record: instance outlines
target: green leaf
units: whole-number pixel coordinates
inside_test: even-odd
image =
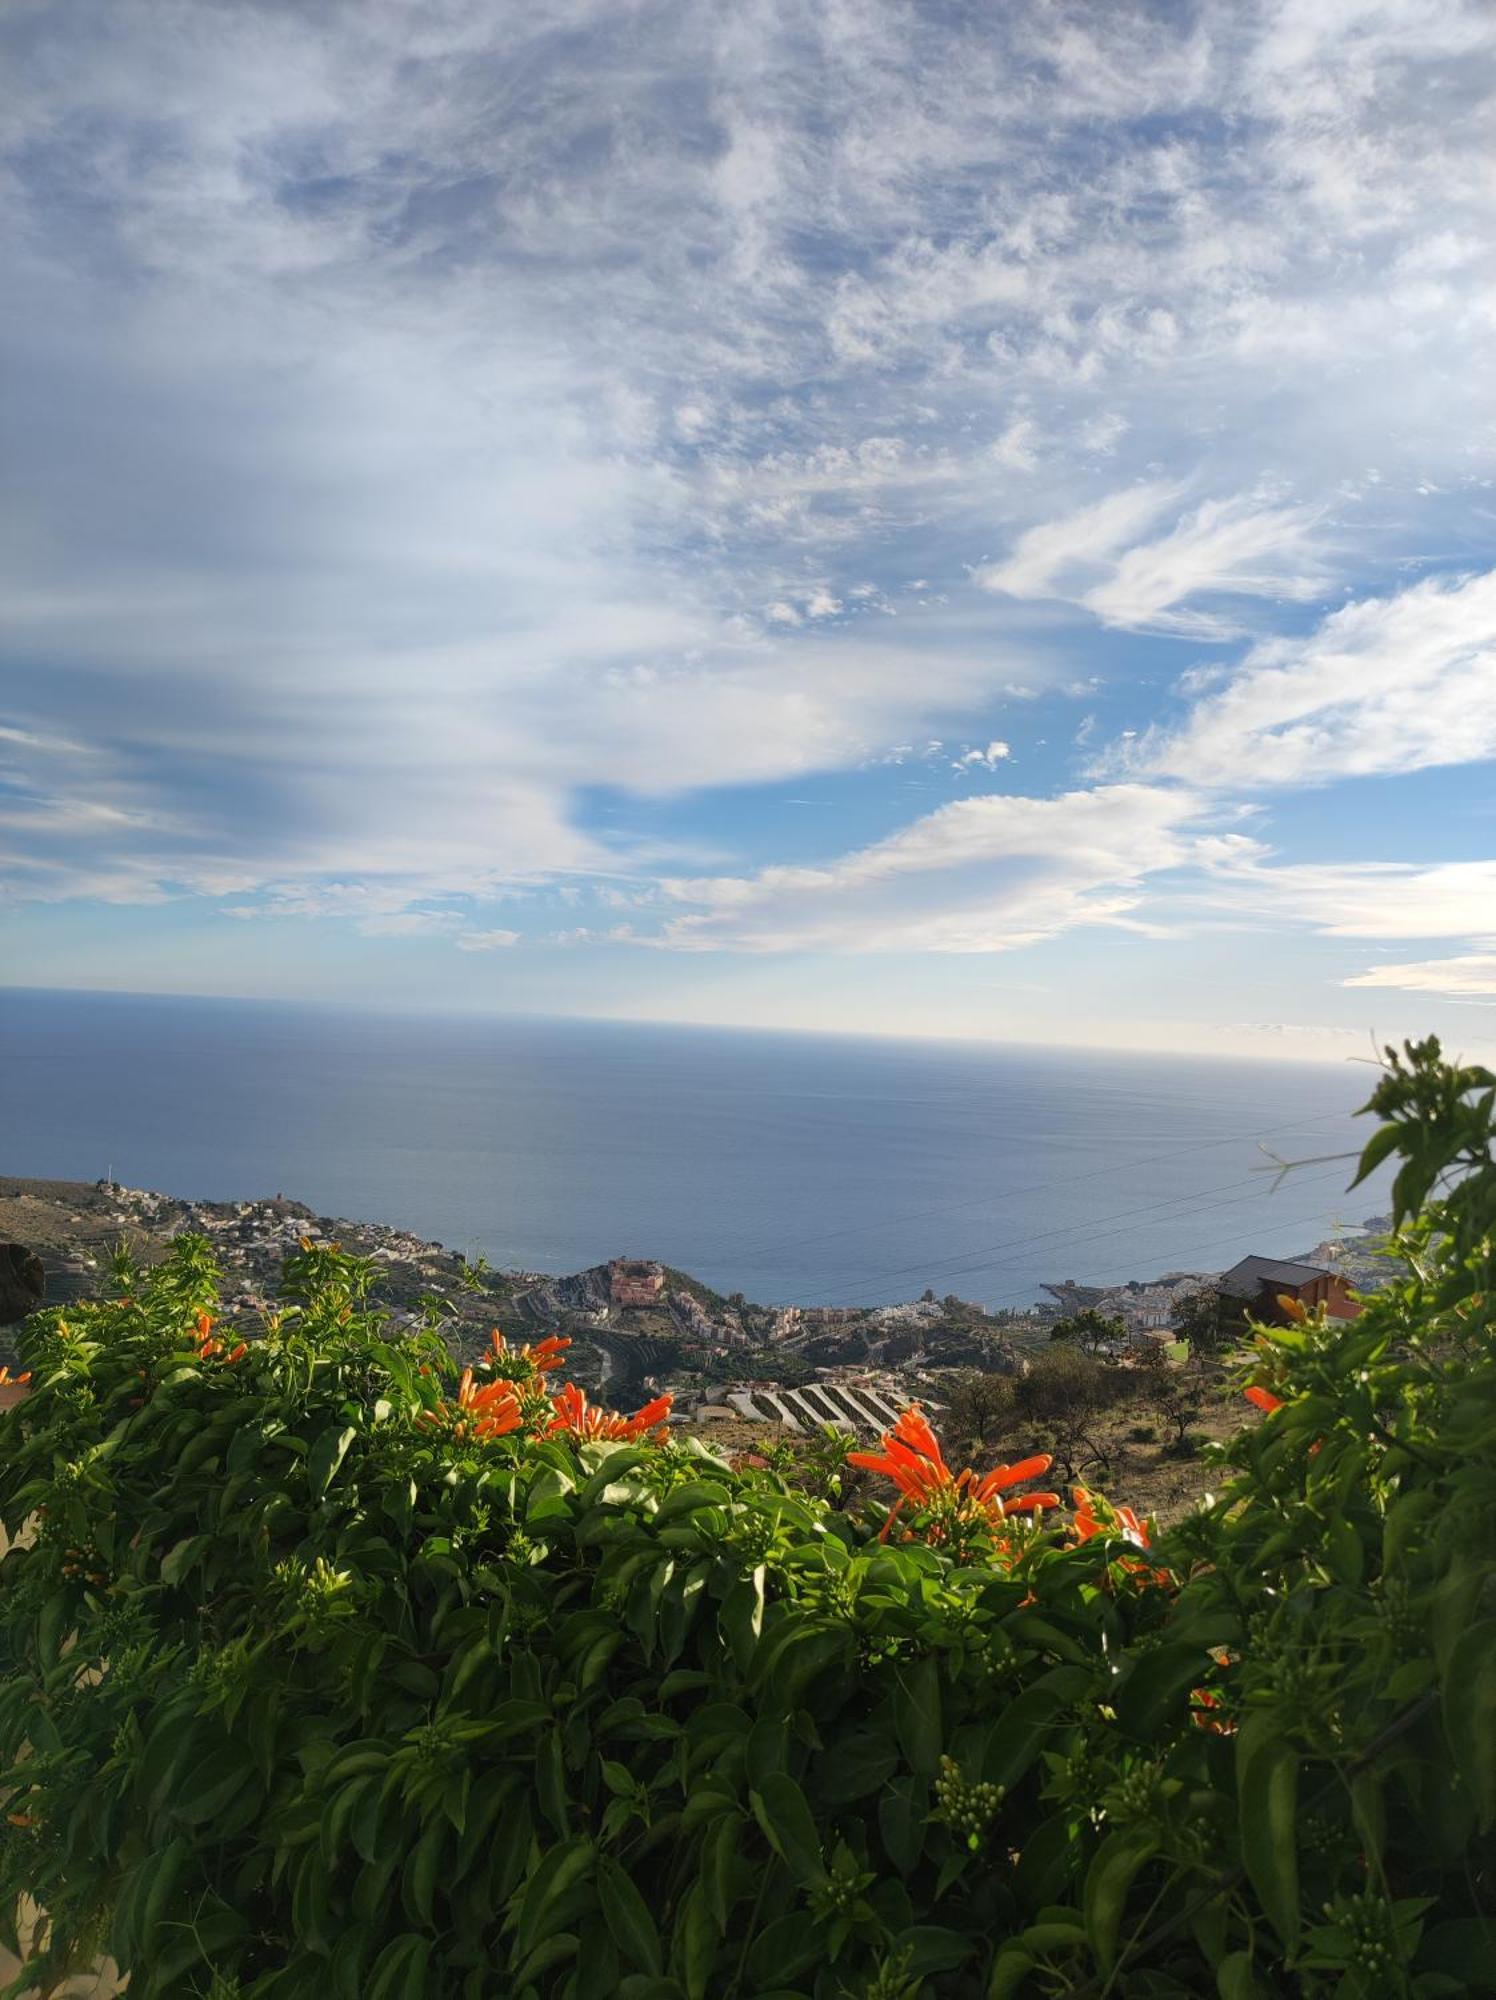
[[[891,1781],[879,1803],[878,1822],[883,1845],[896,1870],[905,1875],[910,1874],[918,1863],[925,1845],[928,1807],[928,1787],[916,1777],[906,1776]]]
[[[1299,1756],[1281,1734],[1281,1720],[1269,1710],[1259,1710],[1247,1715],[1236,1738],[1235,1759],[1243,1863],[1264,1910],[1291,1956],[1297,1948],[1300,1928],[1297,1809]]]
[[[1137,1874],[1157,1851],[1157,1835],[1143,1828],[1124,1828],[1105,1836],[1087,1870],[1083,1893],[1083,1914],[1086,1933],[1093,1953],[1101,1970],[1110,1974],[1116,1958],[1117,1939],[1129,1892]]]
[[[542,1733],[536,1751],[536,1790],[542,1813],[557,1835],[564,1837],[569,1830],[570,1816],[562,1735],[558,1726]]]
[[[833,1807],[848,1804],[873,1795],[893,1776],[899,1762],[897,1749],[884,1735],[871,1729],[842,1737],[834,1742],[814,1767],[816,1797]]]
[[[1420,1969],[1448,1975],[1459,1980],[1470,1990],[1477,1993],[1496,1992],[1496,1916],[1455,1919],[1435,1926],[1424,1937],[1415,1962]]]
[[[406,1909],[413,1920],[429,1926],[433,1920],[434,1899],[442,1862],[447,1846],[448,1825],[443,1818],[435,1818],[429,1825],[409,1853],[403,1878],[402,1893]]]
[[[1469,1626],[1450,1652],[1442,1689],[1443,1728],[1456,1765],[1474,1797],[1482,1831],[1488,1831],[1496,1820],[1496,1619],[1486,1619]]]
[[[323,1498],[357,1433],[355,1426],[325,1431],[311,1447],[307,1459],[307,1477],[311,1496],[315,1501]]]
[[[1390,1123],[1378,1128],[1364,1148],[1360,1156],[1355,1176],[1349,1185],[1352,1190],[1369,1176],[1399,1145],[1405,1137],[1405,1130],[1400,1124]]]
[[[808,1910],[795,1910],[772,1921],[760,1932],[749,1953],[748,1966],[751,1978],[760,1991],[769,1986],[779,1987],[805,1969],[822,1961],[824,1957],[824,1940],[821,1927]]]
[[[739,1580],[729,1591],[723,1602],[719,1618],[721,1630],[732,1654],[738,1673],[747,1675],[763,1629],[766,1569],[761,1563],[748,1576]]]
[[[245,1919],[216,1896],[207,1903],[194,1908],[190,1923],[164,1925],[161,1937],[151,1947],[148,1984],[143,1982],[143,1991],[165,1995],[181,1991],[181,1979],[200,1964],[211,1964],[216,1956],[231,1949],[248,1935],[249,1927]]]
[[[546,1852],[524,1890],[512,1962],[517,1965],[526,1960],[544,1935],[547,1915],[572,1885],[581,1879],[594,1860],[592,1842],[587,1836],[579,1834],[556,1844]]]
[[[256,1779],[255,1765],[241,1745],[230,1743],[223,1746],[202,1761],[193,1763],[176,1791],[168,1799],[168,1808],[174,1816],[190,1825],[201,1825],[220,1816],[245,1785]]]
[[[928,1655],[909,1667],[898,1672],[894,1693],[895,1724],[901,1749],[912,1770],[921,1778],[932,1779],[936,1771],[942,1746],[941,1699],[938,1664],[934,1655]]]
[[[922,1978],[959,1969],[975,1953],[976,1941],[970,1936],[943,1926],[921,1925],[907,1930],[897,1941],[896,1951],[907,1954],[906,1972],[911,1977]]]
[[[1015,1888],[1025,1907],[1032,1910],[1057,1903],[1069,1888],[1072,1873],[1082,1857],[1079,1830],[1071,1813],[1062,1811],[1042,1821],[1025,1835],[1015,1878]]]
[[[698,1880],[686,1894],[677,1916],[675,1960],[688,2000],[706,2000],[718,1954],[719,1941],[717,1927],[704,1886]]]
[[[1219,2000],[1263,2000],[1265,1990],[1253,1975],[1251,1953],[1237,1950],[1222,1959],[1215,1970]]]
[[[1138,1741],[1153,1741],[1173,1711],[1184,1712],[1190,1691],[1205,1679],[1212,1666],[1207,1650],[1195,1643],[1169,1643],[1134,1656],[1112,1699],[1121,1728]]]
[[[137,1963],[151,1942],[152,1934],[182,1874],[190,1849],[186,1837],[179,1835],[140,1862],[126,1878],[115,1911],[110,1935],[112,1955],[125,1968]]]
[[[367,1773],[350,1780],[333,1791],[329,1797],[323,1811],[320,1827],[320,1844],[323,1857],[329,1867],[336,1867],[352,1814],[365,1794],[376,1784],[373,1774]]]
[[[579,1947],[579,1939],[575,1933],[559,1932],[542,1940],[531,1954],[519,1967],[515,1976],[515,1989],[522,1993],[534,1993],[536,1989],[533,1983],[543,1973],[575,1956]]]
[[[613,1857],[602,1853],[597,1860],[597,1881],[600,1905],[608,1930],[619,1950],[629,1962],[649,1974],[658,1976],[663,1968],[658,1928],[643,1897],[628,1874]]]
[[[987,1990],[986,2000],[1016,2000],[1035,1966],[1034,1958],[1020,1946],[1007,1945],[1000,1949],[995,1959]]]
[[[1057,1726],[1059,1717],[1092,1691],[1094,1677],[1091,1670],[1072,1665],[1062,1665],[1051,1669],[1009,1703],[988,1738],[983,1757],[982,1778],[1010,1790],[1030,1767]]]
[[[786,1772],[770,1772],[763,1780],[762,1789],[750,1792],[750,1805],[767,1839],[801,1887],[811,1887],[826,1879],[816,1823],[801,1787]]]
[[[205,1534],[197,1534],[182,1539],[173,1546],[162,1560],[160,1567],[161,1582],[171,1587],[176,1587],[201,1554],[211,1546],[212,1538]]]
[[[703,1845],[700,1875],[719,1932],[726,1932],[733,1902],[733,1888],[744,1821],[736,1811],[721,1816],[711,1828]]]
[[[431,1941],[414,1933],[407,1933],[391,1941],[375,1962],[370,1975],[365,2000],[426,2000]]]

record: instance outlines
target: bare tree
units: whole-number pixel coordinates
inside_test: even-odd
[[[1052,1450],[1060,1479],[1073,1482],[1091,1468],[1108,1469],[1112,1454],[1103,1439],[1096,1418],[1116,1399],[1118,1371],[1103,1367],[1094,1357],[1067,1343],[1035,1357],[1026,1373],[1014,1380],[1015,1412],[1040,1432],[1044,1443]]]
[[[1013,1428],[1015,1413],[1015,1378],[1007,1375],[973,1371],[958,1378],[950,1391],[944,1423],[947,1438],[968,1448],[992,1445]]]

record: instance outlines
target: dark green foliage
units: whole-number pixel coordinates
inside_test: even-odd
[[[1221,1293],[1214,1286],[1202,1286],[1184,1295],[1175,1306],[1173,1324],[1178,1337],[1187,1344],[1194,1359],[1201,1361],[1213,1356],[1242,1336],[1244,1329],[1240,1306],[1233,1312]]]
[[[878,1542],[885,1504],[849,1514],[765,1469],[737,1474],[696,1447],[458,1433],[451,1364],[435,1337],[394,1340],[368,1302],[364,1267],[322,1250],[293,1265],[289,1306],[243,1354],[202,1352],[215,1281],[207,1246],[189,1240],[150,1278],[123,1273],[117,1302],[41,1315],[24,1338],[36,1391],[0,1424],[0,1517],[17,1543],[0,1566],[0,1904],[31,1892],[50,1915],[48,1977],[110,1948],[131,1971],[131,1995],[709,2000],[1028,2000],[1031,1995],[1377,2000],[1492,1991],[1496,1750],[1496,1194],[1488,1076],[1447,1072],[1422,1048],[1390,1073],[1377,1102],[1410,1169],[1398,1218],[1411,1276],[1379,1293],[1359,1320],[1264,1331],[1254,1377],[1282,1406],[1247,1420],[1220,1498],[1154,1549],[996,1520],[977,1557],[928,1544],[929,1516],[906,1512],[913,1540]]]
[[[1071,1343],[1088,1355],[1096,1356],[1109,1349],[1125,1348],[1128,1337],[1126,1323],[1120,1316],[1105,1314],[1094,1308],[1088,1307],[1056,1320],[1050,1330],[1050,1340]]]

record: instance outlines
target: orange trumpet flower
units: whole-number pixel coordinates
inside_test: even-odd
[[[1250,1385],[1243,1391],[1245,1399],[1268,1415],[1282,1407],[1284,1399],[1276,1395],[1264,1387],[1257,1385]]]
[[[907,1406],[892,1429],[881,1436],[881,1451],[849,1453],[849,1462],[884,1475],[900,1489],[879,1537],[885,1540],[901,1510],[911,1503],[917,1508],[941,1506],[950,1512],[981,1512],[993,1523],[1016,1514],[1036,1513],[1059,1504],[1059,1495],[1038,1492],[1004,1499],[1012,1488],[1045,1473],[1053,1460],[1042,1453],[979,1475],[971,1467],[954,1476],[944,1461],[941,1447],[919,1405]]]
[[[454,1436],[489,1440],[509,1434],[521,1426],[523,1414],[514,1384],[500,1379],[479,1387],[475,1385],[474,1371],[467,1367],[461,1376],[455,1403],[441,1402],[435,1409],[422,1413],[422,1421],[429,1423],[450,1422]]]
[[[1072,1492],[1075,1509],[1073,1525],[1078,1541],[1084,1541],[1104,1532],[1118,1535],[1140,1549],[1148,1550],[1151,1545],[1147,1526],[1129,1506],[1102,1501],[1102,1514],[1097,1514],[1095,1497],[1082,1487],[1075,1487]]]
[[[491,1330],[488,1348],[479,1364],[486,1369],[502,1368],[510,1379],[530,1380],[564,1366],[565,1351],[572,1343],[568,1336],[552,1335],[537,1343],[510,1348],[502,1332],[496,1328]]]
[[[576,1384],[568,1382],[552,1400],[555,1416],[546,1429],[546,1435],[567,1434],[581,1441],[600,1439],[635,1440],[645,1436],[663,1433],[673,1402],[673,1395],[665,1394],[657,1397],[630,1416],[589,1405],[585,1392]]]

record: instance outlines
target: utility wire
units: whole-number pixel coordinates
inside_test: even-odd
[[[920,1270],[929,1269],[944,1277],[962,1276],[974,1271],[984,1271],[1019,1261],[1016,1257],[992,1258],[984,1251],[979,1249],[960,1253],[933,1265],[914,1267]],[[1202,1200],[1192,1206],[1180,1208],[1179,1212],[1163,1218],[1171,1223],[1193,1218],[1198,1215],[1221,1209],[1246,1206],[1260,1199],[1269,1198],[1270,1189],[1217,1201]],[[1131,1233],[1127,1228],[1109,1228],[1089,1231],[1068,1238],[1078,1248],[1122,1234]],[[1304,1178],[1300,1185],[1311,1185],[1337,1180],[1338,1174],[1332,1174]],[[1140,1210],[1121,1212],[1125,1216],[1145,1212]],[[1108,1223],[1121,1217],[1104,1218]],[[1043,1241],[1042,1237],[1031,1241]],[[994,1248],[1009,1248],[1005,1245]]]
[[[1193,1244],[1177,1254],[1183,1256],[1194,1256],[1237,1241],[1237,1235],[1234,1231],[1230,1237],[1217,1237],[1207,1242]],[[1032,1294],[1033,1286],[1021,1285],[994,1295],[996,1302]],[[1321,1224],[1335,1220],[1337,1210],[1326,1210],[1314,1217],[1306,1218],[1306,1223]],[[1085,1283],[1102,1282],[1103,1274],[1094,1274],[1079,1281]]]
[[[1058,1227],[1051,1230],[1030,1233],[983,1246],[974,1246],[943,1258],[861,1273],[859,1290],[887,1278],[985,1268],[987,1262],[999,1260],[999,1253],[1011,1250],[1023,1251],[1037,1244],[1063,1236],[1080,1247],[1100,1236],[1121,1233],[1113,1230],[1084,1232],[1078,1237],[1072,1229]],[[1250,1175],[1214,1187],[1137,1206],[1102,1219],[1111,1223],[1170,1210],[1180,1210],[1182,1217],[1205,1210],[1195,1205],[1202,1196],[1248,1185],[1258,1170]],[[806,1303],[826,1298],[846,1281],[839,1280],[810,1294]],[[1329,1174],[1311,1177],[1309,1184],[1340,1178],[1339,1168]],[[1251,1195],[1234,1197],[1236,1203],[1259,1198],[1257,1189]],[[1204,1207],[1234,1205],[1227,1203],[1205,1203]],[[1265,1197],[1272,1190],[1264,1186],[1260,1191]]]
[[[770,1252],[785,1253],[873,1230],[890,1229],[912,1221],[925,1220],[1023,1196],[1061,1191],[1080,1183],[1110,1175],[1129,1174],[1142,1167],[1233,1144],[1259,1143],[1278,1134],[1344,1121],[1346,1114],[1336,1112],[1273,1126],[1257,1133],[1232,1134],[1216,1140],[1204,1141],[1122,1161],[1042,1184],[1029,1184],[1010,1190],[990,1191],[955,1202],[884,1219],[858,1223],[786,1243],[779,1239],[765,1240],[735,1254],[747,1258]]]

